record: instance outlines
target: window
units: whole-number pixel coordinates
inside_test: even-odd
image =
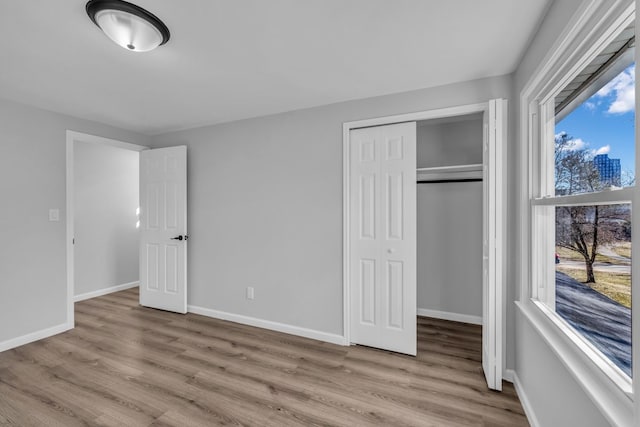
[[[635,89],[635,64],[629,64],[624,51],[632,51],[627,40],[633,40],[633,26],[617,37],[604,52],[593,60],[599,67],[588,65],[586,69],[603,70],[600,75],[613,78],[587,79],[585,85],[578,86],[577,99],[585,92],[591,96],[567,111],[559,110],[556,98],[553,166],[554,170],[554,196],[563,196],[592,193],[582,201],[593,203],[589,205],[555,205],[555,290],[555,301],[546,300],[550,307],[605,358],[628,377],[632,378],[631,306],[631,203],[624,203],[629,194],[618,192],[617,204],[600,205],[602,192],[632,186],[635,181],[635,113],[634,109]]]
[[[631,309],[631,203],[635,172],[635,65],[632,61],[634,33],[632,22],[601,51],[571,80],[540,106],[549,118],[543,125],[543,132],[537,148],[540,156],[540,180],[536,184],[539,194],[531,199],[535,221],[534,234],[539,239],[534,268],[539,272],[535,297],[562,320],[620,377],[632,378]],[[556,268],[548,268],[547,263],[553,264]]]
[[[631,402],[634,371],[632,360],[633,339],[631,332],[632,319],[638,315],[631,305],[632,279],[632,242],[634,207],[636,150],[635,133],[635,13],[633,1],[618,1],[612,6],[593,1],[585,3],[574,25],[523,91],[521,101],[522,138],[529,142],[521,157],[524,166],[522,207],[527,213],[522,229],[523,299],[519,305],[581,384],[593,398],[608,403],[600,405],[612,420],[634,417]]]

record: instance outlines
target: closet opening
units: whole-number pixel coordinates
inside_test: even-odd
[[[502,389],[505,326],[503,321],[506,309],[503,299],[504,206],[504,172],[506,164],[503,148],[507,133],[506,125],[507,100],[494,99],[484,103],[348,122],[343,124],[344,242],[343,250],[344,290],[344,344],[356,344],[388,350],[413,356],[417,355],[417,319],[421,316],[481,325],[482,335],[482,366],[489,389]]]
[[[417,122],[417,280],[417,315],[480,325],[482,321],[482,289],[483,189],[482,176],[483,154],[483,113],[426,120]]]

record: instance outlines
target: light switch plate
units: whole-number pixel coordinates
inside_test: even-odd
[[[59,209],[49,209],[49,221],[59,221]]]

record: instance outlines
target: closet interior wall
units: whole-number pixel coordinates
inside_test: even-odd
[[[419,183],[417,187],[418,273],[418,314],[476,323],[482,323],[482,207],[483,193],[482,180],[472,181]],[[482,164],[482,113],[464,116],[418,122],[417,133],[417,168],[424,168],[476,164]]]

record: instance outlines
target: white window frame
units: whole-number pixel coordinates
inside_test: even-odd
[[[521,312],[541,335],[592,400],[613,425],[634,425],[634,406],[640,409],[640,402],[635,401],[633,390],[640,388],[640,339],[640,305],[636,302],[636,310],[632,312],[632,336],[634,376],[633,381],[627,376],[555,312],[555,267],[553,260],[543,259],[554,253],[555,235],[555,205],[586,205],[624,203],[632,203],[632,233],[640,229],[640,205],[636,203],[638,190],[634,187],[579,195],[556,196],[554,191],[553,144],[545,144],[541,141],[553,141],[555,130],[555,110],[553,97],[564,87],[603,49],[625,28],[633,22],[635,17],[635,2],[631,0],[619,0],[603,2],[599,0],[586,0],[582,4],[558,40],[522,91],[520,99],[520,136],[523,144],[520,157],[520,246],[520,298],[516,303]],[[632,293],[634,301],[640,301],[640,279],[632,283]],[[640,277],[639,262],[632,264],[632,277]],[[632,253],[637,253],[638,239],[632,239]],[[640,171],[638,167],[638,149],[636,149],[636,171]]]

